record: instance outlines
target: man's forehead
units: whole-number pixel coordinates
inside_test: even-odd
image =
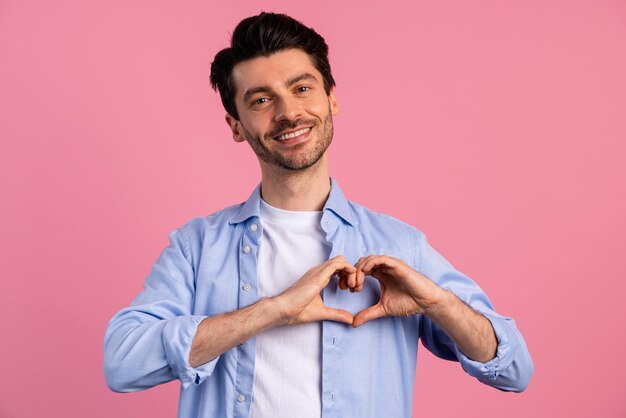
[[[232,73],[236,88],[237,96],[241,96],[247,90],[251,88],[279,86],[287,83],[291,79],[305,73],[311,74],[318,82],[322,83],[322,77],[318,70],[314,66],[310,56],[305,52],[299,49],[289,49],[277,52],[267,56],[262,56],[243,61],[237,64],[233,68]]]

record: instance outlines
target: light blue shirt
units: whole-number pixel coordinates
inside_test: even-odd
[[[193,369],[188,362],[191,344],[199,323],[205,318],[242,308],[257,301],[257,256],[262,229],[260,219],[260,184],[246,202],[225,209],[203,218],[196,218],[170,234],[170,244],[158,258],[144,284],[144,289],[127,308],[123,309],[111,319],[105,335],[104,371],[107,383],[113,391],[127,392],[141,390],[176,379],[181,381],[179,417],[248,418],[251,403],[255,353],[255,337],[199,367]],[[373,212],[346,199],[336,182],[331,178],[331,191],[323,210],[321,225],[332,248],[330,258],[342,254],[353,265],[360,257],[372,254],[387,255],[401,259],[442,287],[448,289],[491,321],[498,340],[497,357],[486,363],[476,362],[466,357],[440,328],[425,316],[391,317],[371,321],[356,329],[346,324],[324,320],[322,327],[322,414],[324,418],[411,417],[418,339],[434,354],[445,359],[458,361],[466,372],[486,384],[506,391],[523,391],[528,384],[533,371],[533,365],[525,343],[513,320],[497,314],[484,292],[469,278],[456,270],[428,244],[424,234],[413,227],[389,216]],[[381,287],[375,279],[367,276],[363,290],[355,294],[338,289],[336,277],[323,291],[324,304],[356,313],[378,302]]]

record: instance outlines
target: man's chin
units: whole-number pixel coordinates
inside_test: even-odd
[[[302,171],[307,169],[315,165],[319,159],[316,161],[279,161],[269,162],[273,165],[286,171],[293,172]]]
[[[270,157],[263,158],[264,163],[283,170],[287,172],[292,172],[303,171],[308,169],[314,166],[319,163],[322,158],[323,154],[319,155],[308,158],[294,159]]]

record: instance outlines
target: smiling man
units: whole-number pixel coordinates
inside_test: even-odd
[[[247,140],[259,159],[263,170],[268,170],[272,167],[292,171],[304,170],[318,163],[325,153],[332,140],[333,132],[332,116],[339,111],[333,91],[325,92],[323,75],[315,68],[308,54],[300,49],[291,48],[238,63],[232,70],[232,81],[237,88],[236,104],[238,118],[229,114],[225,117],[233,132],[233,136],[236,141]],[[257,132],[249,132],[252,128]]]
[[[227,113],[225,118],[235,141],[248,143],[259,159],[262,181],[245,202],[193,220],[170,234],[170,244],[155,263],[142,292],[110,321],[105,338],[105,376],[111,389],[124,392],[144,389],[178,378],[181,382],[179,417],[411,417],[418,338],[438,357],[459,361],[465,371],[487,385],[512,392],[525,390],[534,369],[523,339],[512,320],[495,312],[487,296],[471,279],[456,270],[429,245],[424,235],[413,227],[347,200],[328,170],[328,150],[333,137],[333,116],[339,113],[325,40],[318,33],[285,15],[265,13],[242,20],[233,33],[230,47],[219,52],[211,67],[211,83],[218,90]]]

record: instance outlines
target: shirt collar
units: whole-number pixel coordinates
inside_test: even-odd
[[[261,198],[260,194],[261,188],[261,183],[259,183],[253,191],[249,197],[244,203],[239,210],[235,215],[229,222],[229,224],[237,224],[242,222],[246,220],[251,217],[260,217],[260,202]]]
[[[348,201],[336,181],[331,176],[331,190],[328,198],[324,206],[324,212],[328,209],[340,217],[348,224],[353,225],[356,223],[354,218]],[[260,204],[261,198],[260,194],[261,188],[261,183],[259,183],[237,213],[229,222],[229,224],[236,224],[245,221],[251,217],[260,217]]]
[[[353,226],[357,223],[353,216],[351,208],[349,203],[336,181],[331,176],[331,190],[328,198],[324,206],[324,210],[329,209],[341,218],[347,223]]]

